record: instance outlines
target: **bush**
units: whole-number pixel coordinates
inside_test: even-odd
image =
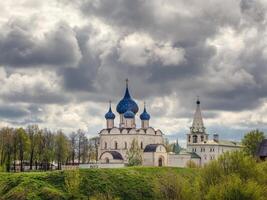
[[[187,160],[186,166],[189,168],[198,168],[198,166],[194,161],[190,160],[188,162]]]
[[[72,170],[70,171],[65,171],[65,186],[66,190],[71,198],[78,198],[80,195],[80,175],[79,170]]]
[[[104,193],[97,193],[88,199],[91,200],[120,200],[120,199],[119,197],[115,197],[111,194],[108,192]]]
[[[265,198],[265,193],[264,188],[255,182],[251,180],[247,182],[242,181],[237,175],[230,175],[225,177],[216,185],[210,187],[207,194],[205,198],[207,200],[258,200],[264,200]]]
[[[210,163],[204,167],[201,173],[201,178],[200,183],[202,195],[201,196],[208,200],[225,200],[223,199],[232,200],[262,200],[267,198],[263,194],[267,192],[266,182],[267,184],[267,175],[266,177],[267,164],[263,163],[257,164],[254,158],[240,151],[241,152],[228,152],[224,154],[217,160]]]
[[[246,155],[241,151],[236,151],[232,152],[227,152],[222,155],[216,160],[211,162],[203,168],[202,173],[202,179],[203,189],[207,188],[207,186],[214,185],[218,183],[224,177],[228,175],[235,174],[237,174],[241,179],[246,180],[249,178],[256,178],[256,180],[259,175],[259,171],[256,168],[256,161],[251,157]]]
[[[199,188],[194,186],[196,186],[194,181],[190,181],[190,177],[186,177],[186,178],[170,170],[165,173],[164,173],[160,176],[158,178],[156,183],[158,184],[156,187],[155,193],[159,194],[158,195],[158,199],[171,200],[197,200],[199,195],[198,191]]]

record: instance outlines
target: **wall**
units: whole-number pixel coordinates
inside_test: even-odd
[[[99,163],[97,164],[80,164],[79,167],[81,169],[96,168],[122,168],[126,166],[122,163],[115,163],[103,164]]]
[[[203,166],[212,160],[216,159],[222,154],[225,152],[230,151],[240,150],[240,147],[236,146],[228,146],[220,145],[215,143],[213,144],[188,144],[187,149],[187,151],[192,152],[194,152],[201,157],[201,166]]]
[[[141,141],[143,144],[143,149],[149,144],[163,144],[163,139],[161,131],[156,131],[152,128],[148,128],[146,132],[140,128],[137,133],[137,129],[131,129],[128,133],[128,130],[123,128],[122,133],[119,129],[115,128],[110,131],[110,134],[107,130],[103,130],[100,135],[100,143],[98,151],[99,153],[98,157],[99,156],[105,151],[110,151],[115,150],[119,152],[123,157],[125,160],[127,150],[128,148],[129,149],[133,140],[135,139],[138,141],[140,148],[141,146]],[[117,143],[117,149],[115,149],[115,140]],[[105,141],[107,143],[107,147],[105,150]],[[127,144],[127,149],[125,147],[125,141]]]
[[[168,154],[168,166],[175,167],[187,167],[187,164],[190,160],[194,162],[199,166],[200,164],[200,159],[194,158],[192,159],[190,154]]]

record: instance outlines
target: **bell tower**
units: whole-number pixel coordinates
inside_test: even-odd
[[[205,126],[204,125],[202,116],[200,106],[200,101],[198,96],[196,103],[196,110],[194,116],[192,125],[190,128],[190,132],[191,133],[187,134],[187,144],[198,143],[203,143],[208,140],[208,135],[205,130]]]

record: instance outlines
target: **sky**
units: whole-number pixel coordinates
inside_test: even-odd
[[[104,116],[108,109],[108,101],[112,100],[112,106],[114,113],[117,104],[122,97],[125,89],[125,79],[128,78],[131,95],[139,105],[139,112],[137,116],[137,126],[140,126],[139,116],[145,100],[151,119],[150,125],[157,129],[161,129],[170,140],[178,139],[183,143],[191,125],[197,96],[199,96],[205,125],[209,134],[218,133],[222,139],[240,140],[246,132],[256,128],[267,132],[267,25],[267,0],[259,0],[126,0],[9,0],[0,2],[0,127],[11,126],[19,127],[34,124],[54,130],[61,129],[67,133],[80,129],[85,130],[89,136],[95,136],[106,124]],[[115,121],[118,126],[118,114]]]

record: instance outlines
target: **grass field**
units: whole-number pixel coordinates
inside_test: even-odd
[[[114,199],[114,198],[131,200],[136,199],[157,199],[157,195],[158,188],[164,181],[166,176],[174,176],[178,175],[189,182],[195,178],[198,174],[198,169],[168,168],[138,167],[133,167],[131,168],[109,169],[88,169],[69,171],[36,172],[24,173],[0,173],[0,199],[3,200],[7,199],[10,200],[14,199],[18,200],[31,199],[29,200],[45,199],[49,200],[58,199]]]

